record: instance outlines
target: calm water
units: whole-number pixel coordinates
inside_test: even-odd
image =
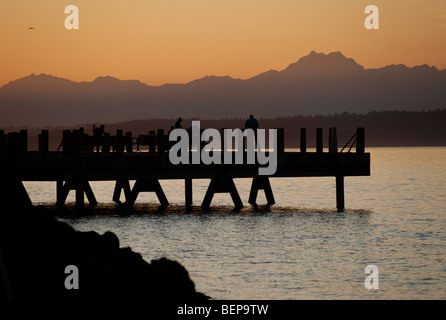
[[[268,208],[262,205],[255,209],[247,204],[251,179],[241,179],[235,181],[246,208],[238,212],[233,212],[231,198],[225,194],[216,194],[210,212],[205,213],[199,207],[209,180],[193,181],[195,206],[191,213],[185,213],[183,181],[161,181],[171,205],[166,211],[158,211],[156,195],[150,193],[140,194],[134,214],[120,217],[112,201],[113,183],[93,182],[92,187],[99,202],[106,203],[92,212],[108,212],[105,216],[98,215],[76,218],[59,218],[81,231],[95,230],[101,234],[109,230],[117,234],[123,246],[129,246],[148,261],[162,257],[176,260],[186,267],[198,290],[218,299],[446,299],[446,148],[370,148],[372,164],[370,177],[345,177],[345,196],[347,209],[343,214],[335,211],[335,178],[323,178],[271,179],[277,205]],[[27,183],[25,185],[34,203],[55,203],[55,183]],[[379,290],[366,290],[364,284],[366,266],[373,264],[379,268]],[[261,190],[258,203],[267,202]],[[74,195],[70,194],[68,201],[74,201]]]

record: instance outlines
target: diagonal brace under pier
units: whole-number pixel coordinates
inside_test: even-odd
[[[135,202],[140,192],[155,192],[162,206],[168,206],[169,203],[161,186],[158,179],[148,179],[146,180],[136,180],[136,181],[130,194],[130,197],[127,199],[126,204],[132,206]]]
[[[84,194],[86,195],[89,202],[90,206],[96,206],[98,203],[94,195],[92,188],[87,180],[67,180],[64,185],[63,180],[58,180],[57,183],[57,203],[56,203],[59,207],[63,206],[70,191],[75,189],[76,195],[76,207],[80,209],[84,208]]]
[[[208,188],[201,207],[207,209],[208,209],[211,203],[213,197],[215,193],[230,193],[232,199],[236,208],[242,208],[243,204],[235,185],[232,178],[212,178],[210,184]]]
[[[254,177],[252,181],[252,183],[248,202],[251,204],[256,204],[257,196],[260,189],[264,190],[268,205],[272,205],[275,204],[275,201],[270,182],[268,177]]]
[[[126,201],[131,198],[131,190],[129,180],[121,179],[120,179],[116,181],[112,200],[117,203],[121,203],[120,202],[121,191],[124,191],[124,194]]]

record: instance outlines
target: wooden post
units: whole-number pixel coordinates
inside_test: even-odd
[[[279,154],[284,153],[285,149],[285,135],[284,128],[277,128],[277,153]],[[271,148],[271,146],[268,147]]]
[[[321,128],[317,128],[316,131],[316,152],[319,153],[323,153],[323,129]]]
[[[185,181],[185,203],[187,207],[191,206],[193,202],[192,185],[192,179],[190,178],[186,178]]]
[[[116,137],[115,146],[115,150],[117,154],[118,155],[122,155],[123,151],[124,153],[123,135],[123,130],[119,129],[117,130],[116,131]]]
[[[107,138],[102,141],[104,141],[102,147],[102,152],[105,153],[109,153],[110,151],[110,146],[109,141],[110,133],[105,133],[106,134],[103,136]]]
[[[76,182],[75,193],[76,205],[76,209],[83,209],[84,207],[85,202],[84,199],[84,187],[83,183],[79,182]]]
[[[81,152],[82,146],[81,132],[78,130],[73,130],[72,135],[72,155],[77,156],[79,156]]]
[[[300,152],[306,152],[307,150],[307,145],[306,132],[306,128],[300,128]]]
[[[338,211],[343,211],[344,209],[344,176],[336,176],[336,204]]]
[[[365,151],[365,128],[357,128],[356,135],[356,152],[359,153],[364,153]]]
[[[49,131],[47,130],[43,130],[42,130],[40,135],[39,133],[39,151],[41,155],[47,155],[49,150]]]
[[[164,130],[162,129],[158,129],[157,132],[157,139],[158,153],[162,154],[163,153],[165,149],[164,140]]]
[[[72,188],[71,183],[70,181],[66,181],[65,184],[64,184],[62,180],[58,180],[57,183],[57,201],[56,205],[59,207],[63,206],[65,202],[71,188]]]
[[[26,130],[20,130],[20,154],[25,156],[28,150],[28,131]]]
[[[262,189],[264,190],[267,201],[269,205],[275,204],[275,201],[270,182],[268,177],[263,177],[258,176],[260,177],[253,177],[250,193],[248,202],[251,204],[256,204],[257,195],[259,190]]]
[[[62,180],[57,180],[56,183],[56,202],[57,206],[62,206],[65,201],[66,197],[66,195],[64,198],[64,181]]]
[[[88,181],[83,181],[84,191],[89,203],[89,206],[96,206],[98,203],[95,197],[92,189]]]
[[[7,146],[8,154],[13,155],[19,155],[21,150],[20,149],[20,133],[16,132],[9,132],[7,136]]]
[[[63,130],[63,155],[66,156],[71,156],[72,154],[72,135],[70,130]]]
[[[336,127],[331,127],[333,128],[329,128],[329,152],[332,153],[337,153],[338,151],[337,142],[337,138]]]
[[[126,152],[128,153],[132,153],[133,149],[133,143],[132,132],[130,131],[125,133],[126,141],[125,145],[126,147]]]

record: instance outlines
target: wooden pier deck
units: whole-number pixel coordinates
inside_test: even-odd
[[[209,208],[214,193],[229,192],[236,207],[242,207],[243,203],[233,181],[236,178],[252,178],[252,184],[248,202],[254,204],[259,190],[264,190],[268,204],[274,204],[275,201],[269,178],[308,177],[334,177],[336,182],[337,210],[344,210],[344,176],[370,176],[370,154],[365,152],[364,128],[358,128],[344,148],[338,148],[335,127],[329,130],[328,149],[324,152],[322,129],[318,129],[316,135],[316,148],[311,153],[307,151],[306,131],[303,127],[299,132],[300,144],[298,153],[285,151],[283,129],[278,129],[277,171],[271,176],[258,176],[258,164],[214,164],[210,165],[198,164],[184,164],[174,165],[170,163],[166,136],[162,129],[145,136],[133,138],[130,132],[124,135],[121,129],[117,131],[116,136],[102,137],[92,137],[80,135],[78,131],[64,131],[62,144],[58,151],[50,151],[48,139],[49,133],[45,129],[39,136],[38,150],[32,151],[28,150],[28,134],[26,130],[6,134],[0,129],[0,198],[3,203],[31,203],[22,181],[57,181],[57,205],[63,206],[70,190],[76,190],[76,205],[80,208],[84,208],[86,196],[90,205],[96,205],[97,201],[88,181],[116,181],[112,200],[119,202],[123,191],[126,205],[133,205],[140,192],[155,192],[161,204],[166,207],[169,203],[158,180],[169,179],[184,180],[186,205],[192,205],[192,179],[212,179],[201,205],[205,208]],[[144,140],[149,150],[145,152],[135,152],[135,144],[137,151]],[[101,146],[101,152],[93,151],[93,146]],[[132,189],[128,181],[136,181]]]

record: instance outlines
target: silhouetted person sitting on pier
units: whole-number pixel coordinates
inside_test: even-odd
[[[96,136],[104,136],[105,134],[105,127],[106,126],[102,125],[98,128],[99,127],[94,127],[93,131],[93,135]]]
[[[106,126],[102,125],[99,127],[95,127],[94,125],[93,132],[93,136],[96,137],[100,137],[105,136],[105,127]],[[99,152],[99,146],[100,146],[97,142],[98,139],[97,138],[95,139],[96,145],[96,151]]]
[[[175,124],[175,129],[182,128],[181,124],[182,120],[181,116],[180,118],[178,118],[177,122]]]

